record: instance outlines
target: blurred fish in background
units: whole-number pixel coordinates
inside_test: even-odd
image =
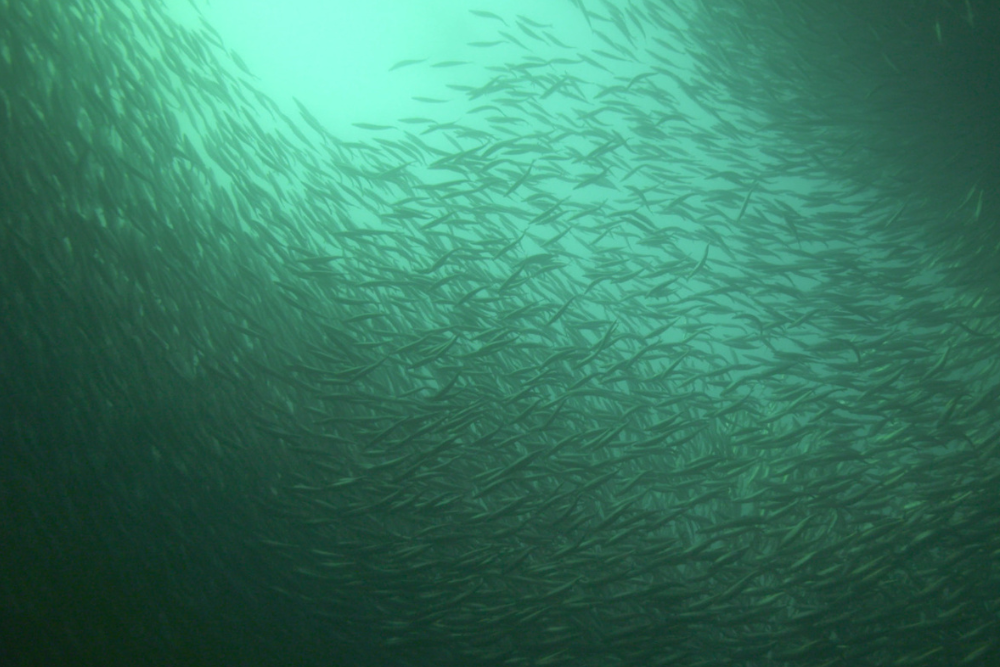
[[[1000,263],[1000,80],[1000,9],[988,2],[573,0],[532,11],[499,2],[410,17],[415,43],[424,23],[439,25],[422,50],[388,62],[362,51],[306,70],[312,85],[297,94],[256,71],[261,54],[240,54],[195,2],[184,13],[154,0],[0,0],[0,657],[9,665],[793,666],[994,665],[1000,658]],[[405,21],[387,14],[383,27],[345,20],[343,27],[378,54]],[[357,81],[335,89],[324,73]]]

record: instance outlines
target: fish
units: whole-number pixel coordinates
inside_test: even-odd
[[[741,208],[734,222],[739,222],[743,217],[746,212],[748,206],[752,195],[757,186],[759,181],[754,181],[745,198],[741,206]]]
[[[398,61],[391,66],[388,71],[391,72],[402,68],[409,67],[420,64],[426,62],[427,59],[406,59]]]
[[[710,245],[706,244],[706,247],[702,257],[694,268],[687,274],[686,279],[692,278],[701,268],[703,268],[707,260],[710,248]]]
[[[505,25],[507,25],[506,21],[500,16],[492,12],[485,10],[480,10],[470,9],[469,12],[475,16],[488,19],[499,21]]]
[[[528,166],[523,173],[507,190],[504,194],[505,196],[509,196],[519,188],[520,186],[524,184],[530,175],[534,162],[528,165]]]

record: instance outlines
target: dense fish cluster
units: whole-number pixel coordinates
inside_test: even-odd
[[[586,21],[595,44],[575,46],[553,25],[491,7],[471,14],[496,30],[496,41],[472,43],[478,62],[406,60],[393,67],[400,77],[428,68],[478,73],[480,85],[454,84],[415,99],[428,112],[387,125],[356,123],[357,137],[341,139],[300,103],[290,110],[259,91],[249,70],[208,24],[184,28],[155,1],[0,0],[0,422],[2,655],[13,664],[225,664],[689,666],[988,665],[1000,659],[1000,357],[995,166],[965,131],[920,132],[913,67],[950,40],[977,40],[994,16],[971,0],[874,16],[851,3],[572,0],[565,11]]]

